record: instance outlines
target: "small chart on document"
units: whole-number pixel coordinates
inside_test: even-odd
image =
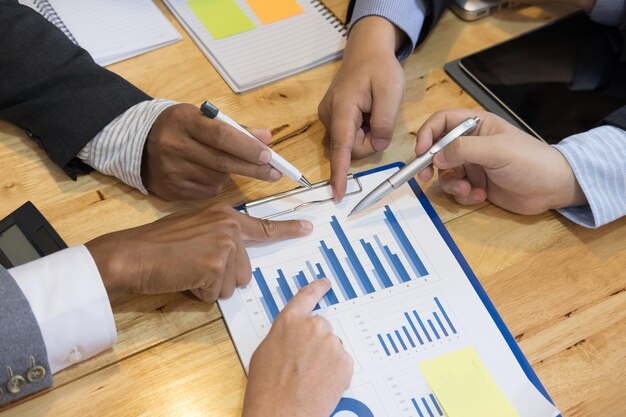
[[[405,372],[387,377],[386,381],[393,397],[395,400],[402,417],[445,417],[442,408],[424,380],[416,377],[414,372]]]
[[[416,299],[410,293],[408,297],[397,297],[391,302],[381,302],[376,305],[376,310],[360,312],[354,315],[353,319],[372,355],[379,362],[395,362],[411,358],[419,354],[429,353],[441,347],[456,343],[462,338],[462,332],[457,321],[443,304],[443,299],[441,295],[430,294]]]
[[[281,257],[280,251],[253,263],[253,284],[240,291],[249,315],[253,317],[259,334],[264,334],[280,311],[299,289],[316,279],[329,278],[333,287],[315,309],[329,308],[337,312],[343,304],[356,305],[358,301],[365,302],[377,299],[380,293],[393,291],[394,287],[425,285],[438,278],[429,272],[429,267],[420,249],[414,244],[415,240],[402,226],[401,221],[390,205],[386,205],[378,219],[373,217],[349,229],[329,211],[326,224],[316,225],[316,229],[321,232],[313,251],[310,243],[304,243],[301,247],[289,247],[290,253],[299,253],[298,257]],[[443,332],[440,327],[432,333]]]

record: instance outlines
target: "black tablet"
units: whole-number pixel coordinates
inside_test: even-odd
[[[68,247],[49,223],[31,202],[27,202],[4,219],[0,220],[0,264],[6,269],[23,264]]]
[[[586,14],[577,13],[514,39],[445,65],[447,73],[488,110],[500,115],[532,134],[550,143],[555,143],[567,136],[593,128],[605,117],[626,104],[626,59],[621,58],[624,40],[619,30],[592,22]]]

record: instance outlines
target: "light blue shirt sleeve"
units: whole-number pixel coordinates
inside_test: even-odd
[[[626,131],[612,126],[602,126],[586,132],[577,134],[564,139],[554,147],[561,152],[568,162],[588,201],[588,206],[564,208],[557,210],[563,215],[574,222],[585,227],[596,228],[626,215]]]
[[[613,26],[617,26],[623,23],[626,23],[626,0],[596,0],[596,2],[590,13],[590,17],[594,21],[601,24]]]
[[[357,0],[355,4],[350,25],[351,27],[362,18],[373,15],[382,17],[388,20],[396,26],[406,34],[406,39],[396,54],[399,60],[403,60],[411,55],[417,43],[421,29],[423,24],[426,11],[426,7],[422,0]]]

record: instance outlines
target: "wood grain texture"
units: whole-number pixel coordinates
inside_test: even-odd
[[[552,212],[534,216],[517,216],[487,204],[463,208],[443,194],[435,179],[422,187],[564,416],[622,416],[626,414],[626,248],[624,219],[596,230],[582,229]],[[101,416],[239,416],[246,379],[216,305],[198,302],[185,293],[153,296],[124,295],[112,300],[119,340],[114,348],[56,375],[53,389],[2,409],[1,416]],[[337,61],[241,95],[234,95],[162,3],[156,2],[184,38],[181,42],[108,67],[152,95],[198,104],[209,97],[242,125],[268,127],[274,134],[273,148],[292,161],[314,182],[330,176],[324,128],[317,118],[317,106],[339,65]],[[17,128],[0,121],[0,218],[29,200],[34,202],[70,246],[105,233],[142,224],[183,208],[203,206],[208,203],[167,202],[153,196],[145,196],[111,178],[95,172],[73,183]],[[459,107],[480,108],[475,102],[444,74],[442,64],[525,32],[572,11],[561,5],[504,10],[491,17],[471,23],[463,22],[448,11],[427,41],[404,64],[407,88],[394,140],[387,152],[352,163],[353,172],[412,157],[416,129],[436,110]],[[235,204],[293,187],[287,179],[270,185],[237,176],[215,200]],[[345,16],[347,0],[326,0],[338,16]]]

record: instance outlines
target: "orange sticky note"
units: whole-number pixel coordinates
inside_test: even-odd
[[[303,10],[295,0],[246,0],[249,5],[253,10],[256,15],[263,24],[267,24],[302,13],[303,13]]]

